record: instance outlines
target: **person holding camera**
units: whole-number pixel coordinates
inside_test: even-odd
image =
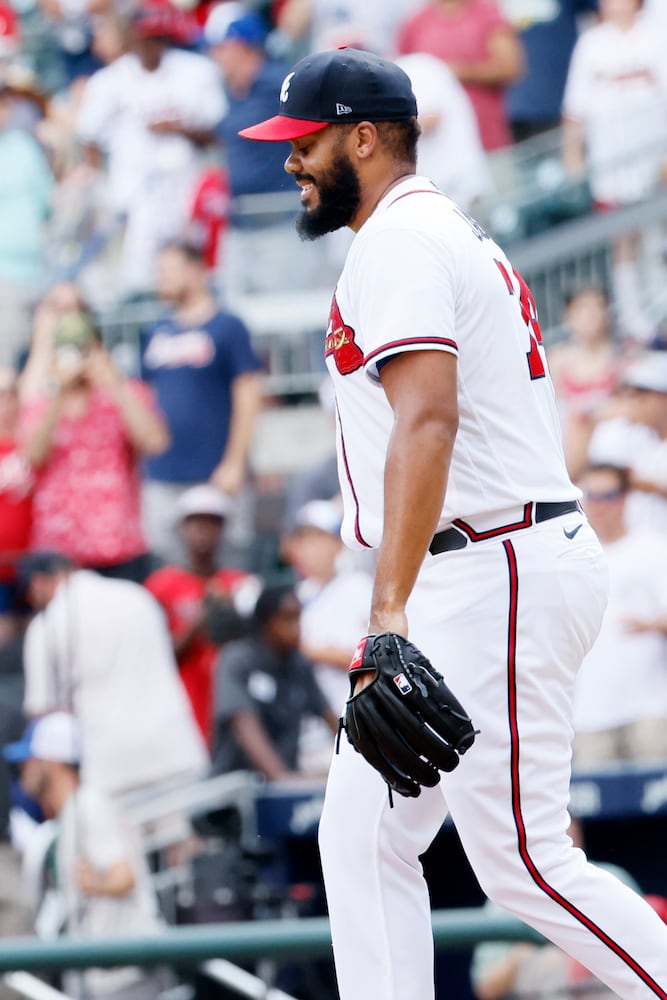
[[[168,431],[147,385],[125,377],[114,364],[101,339],[92,316],[73,286],[55,287],[38,310],[33,341],[21,383],[20,434],[24,449],[36,475],[31,548],[59,550],[83,568],[95,569],[104,574],[142,582],[150,570],[150,558],[140,524],[139,460],[144,455],[160,455],[169,445]]]

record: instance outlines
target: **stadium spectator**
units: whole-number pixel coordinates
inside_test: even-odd
[[[310,715],[324,717],[332,732],[337,732],[338,716],[329,706],[314,677],[312,667],[299,650],[301,606],[291,586],[265,588],[258,598],[254,614],[256,634],[226,647],[217,661],[215,679],[215,730],[213,760],[213,773],[224,773],[241,769],[252,769],[271,781],[294,777],[298,772],[299,737],[303,720]]]
[[[283,542],[283,558],[292,565],[299,578],[296,592],[302,606],[301,625],[301,652],[313,665],[316,680],[327,698],[333,712],[340,716],[349,693],[348,668],[359,637],[367,632],[372,588],[372,576],[346,564],[344,546],[340,536],[342,509],[338,504],[323,500],[313,500],[297,511],[294,528]],[[302,730],[300,748],[301,769],[327,774],[334,740],[320,718],[307,721]]]
[[[206,771],[208,756],[178,674],[169,635],[161,608],[145,588],[130,581],[108,579],[88,570],[76,570],[68,559],[55,553],[36,552],[25,557],[19,565],[19,578],[36,613],[27,630],[24,651],[25,692],[24,711],[29,718],[57,709],[71,710],[78,720],[86,752],[82,764],[82,779],[115,796],[159,790],[164,785],[194,780]]]
[[[45,276],[46,223],[53,185],[53,176],[43,152],[35,138],[23,128],[17,127],[13,115],[18,97],[10,76],[10,68],[0,66],[0,218],[0,307],[2,311],[2,335],[0,339],[0,365],[14,364],[29,341],[29,318],[31,302]]]
[[[561,106],[571,54],[578,35],[578,23],[583,16],[597,11],[597,0],[563,0],[545,3],[541,0],[502,0],[500,6],[515,29],[524,48],[526,63],[526,73],[508,88],[506,95],[507,106],[514,141],[519,142],[559,126],[561,118]]]
[[[318,51],[344,44],[364,47],[369,46],[376,52],[391,55],[396,51],[396,35],[400,21],[421,4],[423,0],[367,0],[362,4],[352,0],[284,0],[276,14],[276,23],[280,34],[310,51]]]
[[[416,98],[422,132],[419,143],[418,160],[418,171],[431,180],[465,211],[471,210],[476,203],[491,192],[492,182],[486,155],[481,144],[476,117],[469,98],[464,89],[446,63],[427,53],[414,53],[397,58],[397,64],[409,75]]]
[[[159,602],[165,611],[181,678],[191,703],[192,710],[206,743],[211,745],[213,716],[212,705],[213,669],[218,648],[226,642],[240,637],[244,630],[244,614],[250,611],[259,588],[257,579],[240,570],[221,566],[221,550],[226,519],[231,507],[230,501],[211,484],[202,484],[185,491],[178,502],[179,531],[185,547],[187,561],[184,566],[165,566],[155,571],[145,582],[145,586]]]
[[[26,897],[21,868],[21,856],[12,843],[10,819],[14,787],[14,776],[9,764],[0,753],[0,937],[4,938],[32,932],[32,916]],[[0,749],[10,742],[20,738],[25,728],[25,720],[22,710],[24,688],[22,662],[22,636],[17,636],[12,639],[0,641]],[[3,984],[0,988],[0,1000],[15,1000],[11,990]]]
[[[171,446],[164,454],[147,462],[144,489],[144,522],[151,550],[167,562],[181,561],[176,539],[177,500],[190,486],[209,481],[227,496],[237,496],[246,482],[248,457],[256,418],[261,402],[260,363],[252,348],[248,331],[238,317],[220,308],[207,283],[206,271],[201,252],[189,244],[172,244],[161,251],[158,261],[158,295],[172,308],[144,336],[142,356],[142,376],[152,386],[171,433]]]
[[[618,384],[622,355],[621,345],[614,339],[609,300],[603,289],[597,284],[584,284],[568,291],[565,296],[564,327],[565,337],[548,349],[549,367],[554,383],[563,429],[566,457],[575,477],[586,463],[586,453],[592,428],[600,414],[604,412]]]
[[[606,463],[629,468],[631,491],[627,501],[627,522],[630,529],[640,528],[654,530],[667,535],[667,352],[654,351],[644,353],[625,369],[621,376],[620,394],[612,403],[615,414],[599,421],[593,429],[588,448],[588,461],[595,464]]]
[[[83,304],[72,310],[61,311],[61,303],[76,299],[76,291],[67,286],[53,290],[38,312],[33,343],[21,387],[20,435],[28,458],[36,472],[31,547],[58,550],[82,566],[141,582],[150,571],[150,559],[141,527],[139,467],[140,455],[163,453],[170,440],[163,420],[155,407],[150,390],[139,381],[126,378],[115,365],[103,345],[92,318]]]
[[[580,479],[586,512],[605,549],[609,566],[610,584],[609,601],[598,639],[584,660],[576,681],[573,720],[575,734],[574,765],[580,768],[594,767],[618,760],[667,761],[667,579],[664,572],[667,561],[667,535],[642,528],[628,530],[625,520],[625,505],[630,480],[626,470],[607,465],[591,466]]]
[[[511,140],[503,89],[520,78],[524,67],[523,51],[517,36],[495,3],[484,0],[432,0],[403,22],[398,35],[398,49],[400,53],[427,52],[445,61],[465,88],[475,112],[483,147],[488,151],[507,146]]]
[[[155,256],[160,245],[183,234],[187,224],[194,186],[203,165],[203,151],[214,142],[214,130],[224,112],[224,99],[213,63],[201,55],[176,48],[180,22],[178,12],[168,4],[143,7],[131,25],[131,50],[93,75],[86,86],[77,125],[78,138],[84,145],[88,162],[95,167],[101,167],[103,152],[107,157],[109,201],[114,211],[126,219],[120,270],[120,290],[124,296],[149,293],[153,287]]]
[[[58,831],[55,853],[55,883],[63,908],[64,926],[56,929],[87,939],[152,935],[160,932],[163,926],[149,872],[135,831],[110,798],[91,782],[79,780],[79,765],[84,761],[87,750],[81,743],[79,727],[72,716],[63,712],[52,712],[33,722],[18,741],[5,746],[3,753],[6,759],[20,768],[21,783],[26,793],[37,801],[45,817],[57,821]],[[154,1000],[165,986],[160,972],[138,967],[119,967],[114,969],[89,969],[84,972],[66,971],[62,984],[68,996],[112,1000]]]
[[[330,446],[328,454],[314,463],[292,474],[285,483],[285,503],[282,526],[282,534],[288,534],[294,528],[298,511],[307,503],[313,500],[332,500],[340,498],[340,484],[338,476],[335,443],[335,396],[332,382],[328,374],[320,383],[318,390],[318,400],[320,407],[330,420],[331,424]]]
[[[579,178],[587,171],[594,200],[599,210],[604,211],[636,202],[650,195],[665,178],[667,167],[667,69],[664,58],[664,39],[648,19],[641,16],[641,0],[600,0],[600,22],[582,33],[572,53],[563,103],[563,156],[565,168],[572,177]],[[639,251],[639,234],[633,234],[614,244],[614,296],[621,326],[626,334],[643,341],[650,340],[655,331],[643,305],[636,261]]]
[[[15,596],[14,581],[16,559],[29,548],[32,526],[32,494],[34,482],[32,471],[19,446],[17,435],[19,409],[16,372],[9,368],[0,368],[0,644],[12,636],[14,629]]]
[[[228,108],[217,129],[228,174],[232,199],[229,230],[226,234],[219,278],[229,297],[247,292],[283,290],[293,284],[295,272],[304,285],[315,266],[311,254],[305,252],[295,232],[294,220],[298,204],[294,190],[284,170],[284,162],[288,153],[287,144],[270,144],[272,148],[263,149],[242,139],[237,132],[260,118],[273,114],[276,108],[276,97],[289,70],[288,65],[268,57],[266,50],[267,24],[257,11],[248,11],[241,3],[231,2],[213,6],[205,27],[205,40],[220,71]]]

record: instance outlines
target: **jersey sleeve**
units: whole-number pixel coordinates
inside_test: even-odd
[[[355,265],[353,297],[358,304],[358,325],[363,334],[364,366],[371,380],[377,381],[379,368],[389,358],[404,351],[437,350],[458,354],[458,348],[455,337],[455,264],[453,256],[445,242],[422,231],[404,228],[380,229],[366,240],[360,258]]]

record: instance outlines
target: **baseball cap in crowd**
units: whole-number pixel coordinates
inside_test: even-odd
[[[196,515],[205,515],[214,516],[224,519],[229,515],[232,505],[230,498],[211,484],[202,484],[190,488],[183,493],[177,502],[177,512],[179,520]]]
[[[169,3],[158,0],[152,0],[139,9],[132,18],[132,24],[136,35],[141,39],[161,38],[179,41],[183,39],[184,29],[182,14]]]
[[[76,718],[65,712],[53,712],[34,720],[29,724],[20,740],[6,745],[2,751],[4,757],[8,762],[20,764],[32,758],[78,765],[81,758],[81,740],[79,727]]]
[[[279,114],[239,132],[245,138],[267,141],[281,141],[295,139],[320,130],[333,123],[371,121],[396,121],[417,117],[417,104],[408,75],[394,63],[369,52],[350,48],[342,48],[309,55],[300,60],[285,78],[280,92]]]
[[[61,572],[67,572],[75,569],[75,564],[68,557],[57,551],[45,550],[35,550],[22,555],[16,564],[16,586],[19,593],[25,594],[29,590],[31,579],[35,574],[45,574],[51,576]]]
[[[204,27],[204,42],[210,46],[219,45],[227,41],[240,41],[250,46],[260,48],[264,46],[268,33],[267,24],[260,14],[255,11],[248,11],[242,4],[233,2],[216,5],[211,11]]]
[[[342,515],[339,505],[332,501],[320,500],[313,500],[302,506],[296,513],[294,519],[294,528],[297,532],[301,528],[315,528],[325,533],[340,537],[340,530],[342,522]]]
[[[647,351],[631,364],[623,374],[621,380],[624,385],[639,389],[667,394],[667,351]]]

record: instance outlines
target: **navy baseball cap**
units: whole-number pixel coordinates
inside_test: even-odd
[[[308,55],[299,61],[284,79],[280,94],[279,114],[239,132],[242,137],[265,141],[281,141],[295,139],[318,131],[333,123],[369,121],[373,122],[405,120],[417,116],[417,104],[408,75],[394,63],[369,52],[346,47]]]

